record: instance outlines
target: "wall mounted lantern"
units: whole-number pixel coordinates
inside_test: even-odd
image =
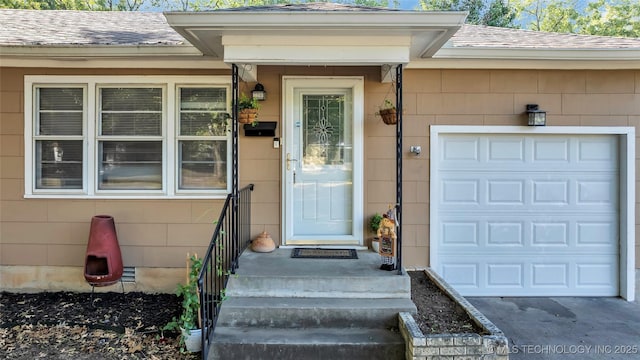
[[[546,111],[542,110],[539,110],[539,106],[536,104],[526,104],[526,112],[528,116],[528,126],[546,126]]]
[[[258,82],[255,86],[254,90],[252,90],[252,98],[256,100],[261,101],[266,100],[266,92],[263,85],[259,83]]]

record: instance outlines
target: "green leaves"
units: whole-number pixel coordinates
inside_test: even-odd
[[[584,16],[578,18],[577,23],[581,33],[586,34],[610,36],[640,37],[640,3],[635,0],[598,0],[589,4],[586,9]]]
[[[189,265],[188,282],[185,284],[178,284],[176,290],[176,295],[182,297],[182,314],[177,318],[175,318],[164,326],[163,330],[175,330],[184,329],[189,330],[199,328],[199,316],[198,316],[200,308],[199,304],[198,277],[203,265],[202,259],[196,257],[195,255],[189,257]]]

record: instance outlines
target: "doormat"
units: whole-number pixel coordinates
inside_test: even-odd
[[[328,259],[358,259],[357,252],[355,249],[326,249],[298,248],[294,248],[291,255],[292,258],[305,258]]]

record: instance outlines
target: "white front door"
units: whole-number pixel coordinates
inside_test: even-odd
[[[362,245],[362,145],[363,107],[363,78],[315,78],[284,77],[284,123],[285,129],[283,165],[284,203],[284,239],[286,245]]]

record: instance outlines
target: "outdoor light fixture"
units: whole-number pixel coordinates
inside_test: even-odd
[[[546,111],[540,110],[538,104],[526,104],[526,110],[528,117],[528,126],[546,126]]]
[[[255,86],[254,90],[252,92],[252,98],[256,100],[261,101],[266,100],[266,92],[263,85],[259,83],[258,82]]]

